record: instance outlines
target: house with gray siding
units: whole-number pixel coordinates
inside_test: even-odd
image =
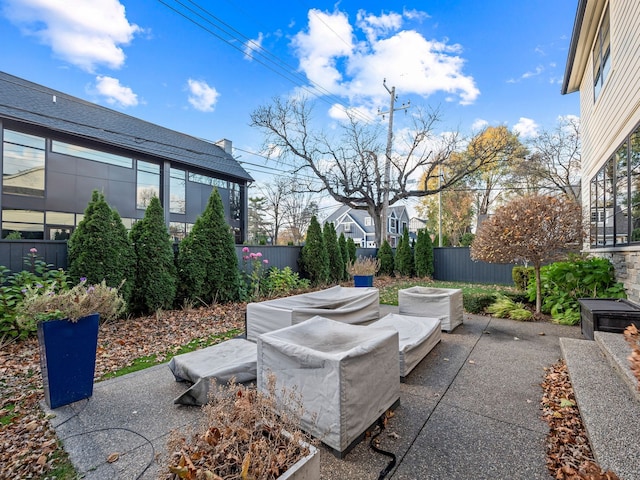
[[[128,228],[144,215],[145,209],[152,196],[159,196],[164,210],[166,223],[175,241],[183,238],[205,207],[213,188],[217,188],[222,198],[227,221],[235,233],[236,243],[242,243],[246,238],[247,212],[247,186],[253,179],[232,156],[232,146],[229,140],[212,143],[86,101],[0,71],[0,132],[1,136],[0,163],[2,182],[0,186],[0,219],[3,239],[9,235],[29,239],[66,239],[79,222],[94,190],[103,192],[108,203],[116,209]]]

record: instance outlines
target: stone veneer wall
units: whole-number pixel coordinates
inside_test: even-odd
[[[630,251],[608,252],[598,253],[591,250],[590,255],[607,258],[611,261],[614,267],[616,279],[623,284],[629,300],[635,303],[640,303],[640,251]]]

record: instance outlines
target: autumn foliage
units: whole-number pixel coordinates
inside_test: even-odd
[[[536,195],[518,198],[497,209],[495,213],[478,227],[477,234],[471,246],[471,259],[493,263],[525,262],[534,268],[537,288],[536,312],[540,312],[541,303],[540,286],[540,268],[545,263],[559,259],[569,250],[576,247],[582,239],[583,233],[581,208],[579,204],[564,198]]]

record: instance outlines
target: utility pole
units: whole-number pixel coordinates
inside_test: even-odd
[[[392,150],[393,132],[393,111],[406,110],[410,107],[410,100],[405,106],[404,102],[401,107],[394,108],[396,98],[394,85],[390,90],[386,84],[386,79],[383,80],[383,85],[390,95],[390,107],[388,112],[384,112],[378,111],[378,114],[384,115],[389,112],[389,118],[387,140],[384,177],[383,180],[383,207],[381,217],[381,223],[382,229],[380,243],[386,238],[388,227],[389,193],[390,187],[390,163]],[[380,248],[381,244],[377,246]]]

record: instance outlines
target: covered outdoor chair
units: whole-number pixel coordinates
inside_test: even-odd
[[[398,290],[398,297],[399,313],[405,315],[435,317],[440,319],[442,330],[447,332],[451,332],[458,326],[463,323],[463,314],[464,314],[462,293],[462,289],[435,288],[431,287],[416,286],[405,289]]]

